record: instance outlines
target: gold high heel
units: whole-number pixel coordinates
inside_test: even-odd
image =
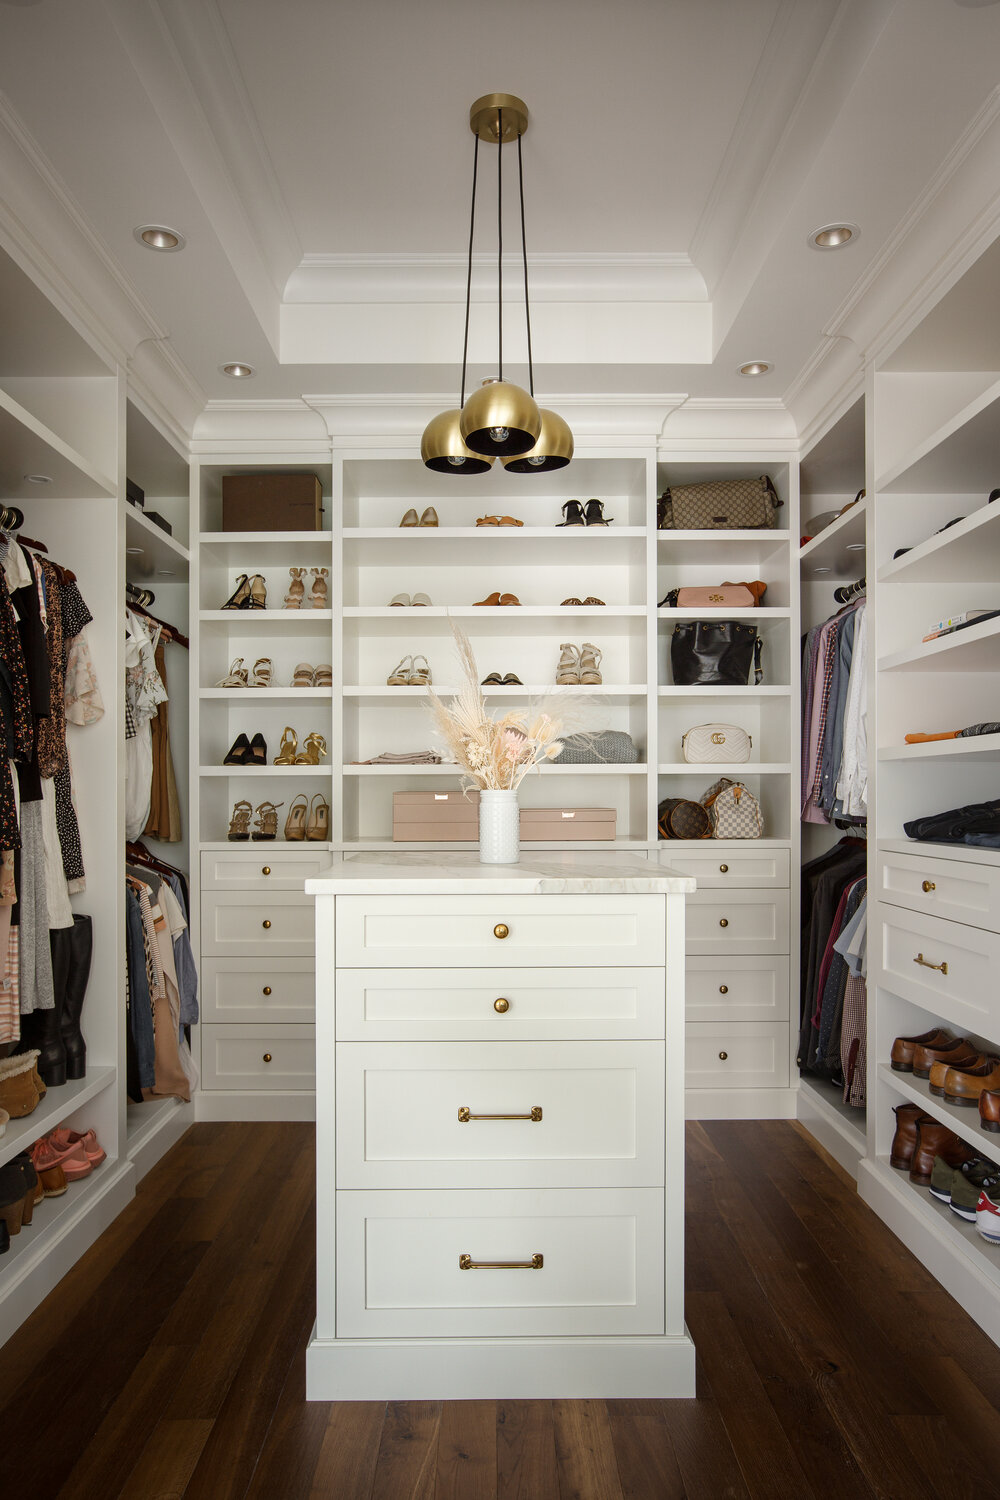
[[[286,726],[283,731],[278,753],[274,761],[274,765],[296,765],[296,755],[298,743],[296,733],[290,726]]]
[[[254,809],[252,803],[246,800],[240,800],[234,806],[233,813],[230,821],[228,837],[228,841],[248,841],[250,837],[249,821]]]
[[[306,816],[308,805],[308,799],[305,794],[301,793],[294,798],[285,821],[284,836],[286,841],[302,841],[306,836]]]
[[[256,810],[256,822],[259,832],[252,833],[252,840],[257,841],[271,841],[277,838],[277,810],[283,803],[275,804],[269,801],[264,801]]]
[[[325,841],[329,839],[329,803],[318,793],[313,795],[310,805],[310,815],[305,834],[306,841]],[[312,807],[318,800],[320,806]]]
[[[299,765],[319,765],[320,756],[327,755],[327,743],[322,735],[315,731],[309,733],[303,742],[304,748],[303,752],[296,755],[294,764]]]

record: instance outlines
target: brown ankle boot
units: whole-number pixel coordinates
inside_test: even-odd
[[[917,1145],[917,1126],[921,1121],[930,1119],[919,1104],[908,1103],[897,1107],[893,1111],[896,1118],[896,1129],[890,1149],[890,1163],[892,1167],[908,1171]]]
[[[980,1094],[978,1103],[981,1128],[993,1133],[1000,1133],[1000,1092],[993,1090],[985,1090]]]
[[[917,1145],[910,1164],[909,1176],[912,1183],[922,1186],[929,1186],[933,1169],[935,1157],[940,1156],[949,1166],[958,1167],[975,1156],[975,1152],[946,1127],[930,1119],[922,1119],[917,1124]]]

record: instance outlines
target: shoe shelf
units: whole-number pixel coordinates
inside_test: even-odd
[[[496,541],[498,537],[520,539],[550,537],[562,541],[572,538],[600,536],[606,540],[616,538],[645,539],[647,532],[645,527],[616,525],[583,527],[535,526],[526,524],[522,527],[486,527],[466,526],[355,528],[344,528],[342,535],[345,542],[360,540],[428,538],[447,539],[474,537]]]
[[[879,571],[878,582],[930,583],[951,582],[994,582],[1000,574],[1000,501],[980,507],[955,524],[915,545],[901,557],[888,562]]]
[[[967,628],[880,658],[877,665],[880,672],[914,671],[981,672],[996,672],[1000,663],[1000,615]]]
[[[249,776],[255,779],[266,777],[299,777],[308,776],[329,777],[333,774],[330,766],[316,765],[276,765],[269,763],[265,766],[234,765],[226,766],[199,766],[199,775],[203,777],[236,777]]]
[[[298,688],[277,686],[268,688],[203,688],[199,690],[199,699],[214,701],[228,701],[230,705],[241,709],[245,706],[249,709],[251,704],[260,700],[271,702],[312,702],[320,700],[330,701],[333,697],[334,688]]]
[[[966,738],[887,747],[879,750],[876,755],[879,762],[946,762],[965,759],[1000,759],[1000,733]]]
[[[72,1081],[48,1089],[45,1096],[30,1115],[11,1120],[0,1140],[0,1165],[29,1147],[40,1137],[53,1129],[72,1113],[98,1095],[115,1082],[118,1073],[114,1066],[90,1066],[84,1079]]]
[[[596,702],[605,699],[645,699],[648,691],[644,686],[633,684],[569,685],[533,684],[503,686],[492,684],[481,687],[484,697],[497,697],[508,701],[552,695],[585,693],[592,694]],[[405,686],[401,687],[352,685],[344,688],[341,695],[345,699],[371,700],[427,698],[427,688],[423,686]],[[430,685],[441,698],[453,696],[458,690],[455,686]]]
[[[333,617],[331,608],[319,609],[310,608],[297,610],[276,608],[261,610],[217,609],[199,610],[198,619],[205,623],[228,623],[244,628],[251,620],[255,626],[266,620],[269,628],[275,625],[283,629],[308,629],[310,624],[323,622],[330,623]]]
[[[70,1231],[72,1224],[83,1216],[92,1205],[92,1200],[114,1189],[125,1173],[131,1173],[131,1167],[108,1157],[85,1177],[67,1184],[67,1192],[57,1197],[45,1198],[35,1205],[31,1225],[23,1226],[18,1234],[10,1238],[10,1248],[0,1259],[0,1299],[7,1292],[12,1282],[27,1274],[46,1257],[56,1241],[63,1240]],[[2,1302],[0,1303],[0,1339],[4,1338]]]
[[[1000,1163],[1000,1135],[981,1129],[978,1107],[949,1105],[942,1097],[931,1094],[929,1082],[914,1075],[893,1070],[889,1064],[879,1064],[877,1071],[879,1079],[904,1097],[907,1101],[920,1104],[927,1112],[983,1155]]]
[[[218,532],[202,532],[200,536],[201,546],[211,548],[229,548],[253,545],[295,544],[331,544],[333,533],[329,530],[310,531]]]
[[[645,618],[648,612],[644,605],[563,606],[557,605],[479,606],[472,604],[455,604],[444,606],[398,606],[368,607],[348,606],[341,610],[345,619],[397,619],[401,616],[405,619],[446,619],[450,618],[473,619],[502,619],[508,622],[514,609],[519,617],[558,618],[568,622],[583,617],[597,621],[620,617]]]

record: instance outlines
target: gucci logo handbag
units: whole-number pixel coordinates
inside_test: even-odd
[[[776,527],[776,511],[782,504],[769,477],[763,475],[756,478],[718,481],[669,487],[658,500],[657,529],[763,529]]]
[[[707,763],[718,762],[735,763],[749,761],[753,741],[746,731],[736,725],[721,723],[710,723],[693,727],[684,734],[681,741],[683,760],[693,763]]]

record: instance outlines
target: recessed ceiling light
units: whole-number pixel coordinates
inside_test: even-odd
[[[866,544],[860,541],[859,543],[847,544],[845,550],[853,552],[866,551]]]
[[[34,484],[50,484],[53,482],[52,477],[44,474],[25,474],[23,477],[26,482]]]
[[[765,375],[771,371],[773,365],[769,362],[760,360],[755,360],[743,364],[738,367],[737,372],[741,377],[753,377]]]
[[[809,235],[807,242],[811,247],[820,250],[836,250],[856,241],[860,235],[860,227],[855,223],[832,223],[820,227]]]
[[[184,249],[187,240],[180,231],[164,225],[148,224],[136,227],[133,231],[134,238],[146,248],[161,252],[170,252]]]
[[[175,570],[156,569],[157,576],[162,576],[171,577],[175,576]]]
[[[237,379],[253,377],[256,372],[254,368],[248,364],[243,362],[230,362],[219,367],[221,373],[231,378]]]
[[[126,547],[126,553],[130,555],[142,555],[145,549],[142,547]]]
[[[813,569],[814,574],[827,574],[832,572],[832,567],[826,566],[818,566]]]

